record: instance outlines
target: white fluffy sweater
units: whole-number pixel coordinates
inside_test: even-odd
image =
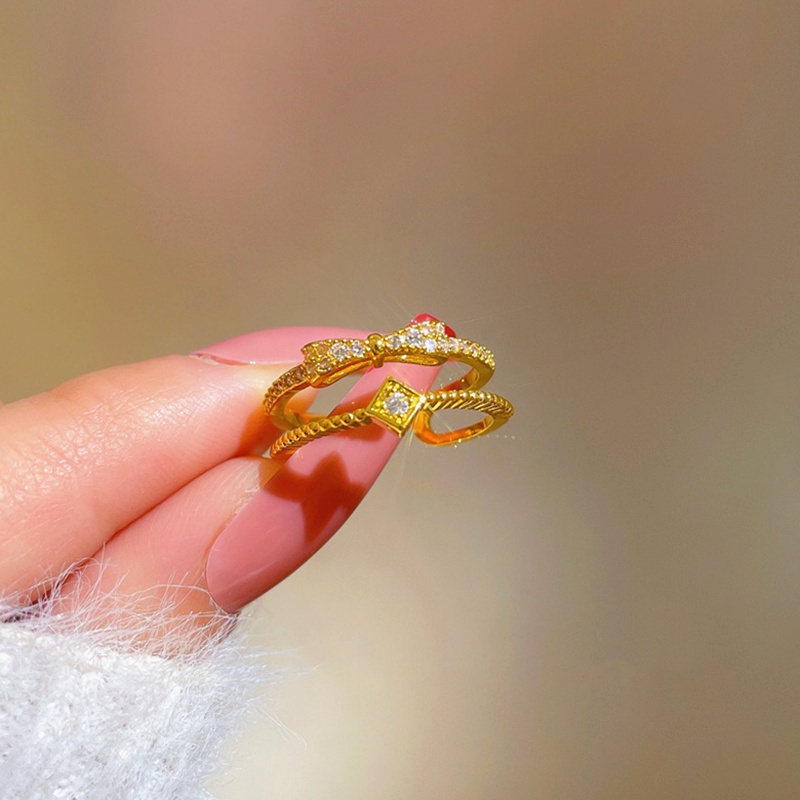
[[[54,614],[47,607],[21,615],[0,601],[0,725],[0,799],[5,800],[198,800],[212,797],[201,785],[217,765],[221,742],[241,725],[244,711],[251,706],[254,687],[267,676],[237,637],[217,633],[198,650],[184,647],[180,631],[143,651],[142,632],[159,625],[159,617],[137,617],[132,625],[130,611],[120,611],[120,625],[108,620],[100,630],[92,625],[93,609],[86,606],[68,614]],[[166,649],[174,653],[190,650],[192,655],[165,655]]]

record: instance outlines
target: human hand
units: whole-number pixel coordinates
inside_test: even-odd
[[[321,328],[270,329],[236,338],[201,350],[194,356],[171,356],[88,374],[42,394],[0,408],[0,594],[20,608],[47,596],[55,581],[65,576],[57,594],[58,608],[67,608],[89,595],[101,601],[93,606],[98,625],[120,605],[147,613],[169,604],[168,622],[152,635],[166,635],[173,621],[184,628],[189,620],[204,628],[214,627],[287,576],[313,554],[347,519],[379,474],[400,439],[377,426],[338,434],[307,446],[283,464],[260,457],[279,432],[264,417],[261,402],[266,388],[287,368],[301,360],[301,345],[316,339],[367,335],[361,331]],[[434,369],[395,363],[366,374],[339,405],[363,404],[387,374],[393,374],[423,392],[431,386]]]

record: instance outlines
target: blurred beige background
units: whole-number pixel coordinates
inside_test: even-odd
[[[386,331],[427,310],[495,350],[499,366],[492,387],[517,403],[518,416],[495,436],[450,450],[409,443],[347,526],[317,557],[256,605],[250,625],[259,642],[295,650],[312,671],[282,688],[277,712],[300,742],[264,719],[235,748],[236,773],[213,784],[221,800],[276,798],[651,800],[793,800],[800,795],[800,454],[800,47],[800,5],[779,0],[754,3],[708,0],[573,2],[264,2],[0,3],[0,399],[7,402],[93,368],[201,346],[241,332],[274,325],[331,323]]]

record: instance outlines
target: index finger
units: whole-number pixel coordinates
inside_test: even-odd
[[[236,353],[227,354],[224,343],[214,346],[214,360],[176,355],[109,369],[78,378],[50,391],[0,408],[0,594],[27,593],[93,554],[116,533],[208,469],[232,457],[260,452],[275,433],[262,414],[261,401],[267,387],[287,366],[301,360],[300,347],[313,339],[348,335],[354,332],[323,328],[293,328],[262,331],[245,337],[247,356],[243,359],[242,336]]]

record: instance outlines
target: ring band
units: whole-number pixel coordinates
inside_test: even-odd
[[[469,390],[443,390],[427,394],[414,420],[414,435],[424,443],[436,446],[456,444],[497,429],[508,421],[514,412],[513,405],[506,399],[496,394],[483,391]],[[471,425],[456,430],[438,433],[433,430],[430,424],[431,417],[437,410],[454,409],[472,410],[486,415],[483,419]]]
[[[320,388],[328,386],[346,376],[370,367],[380,367],[385,362],[400,362],[430,366],[438,366],[450,361],[465,363],[470,369],[463,376],[446,386],[442,391],[475,390],[486,384],[494,373],[495,361],[492,352],[475,342],[458,338],[439,320],[430,319],[412,323],[404,328],[387,335],[372,334],[365,339],[328,339],[310,343],[301,348],[305,361],[282,375],[271,385],[264,398],[264,408],[273,423],[279,428],[287,430],[329,419],[323,415],[301,414],[286,407],[293,395],[309,387]]]
[[[315,418],[283,433],[272,445],[270,453],[273,458],[279,459],[287,456],[307,443],[341,431],[364,426],[377,422],[401,436],[413,425],[415,435],[425,443],[433,445],[455,444],[499,428],[513,415],[513,406],[506,399],[491,393],[477,390],[447,389],[420,394],[405,384],[393,378],[387,378],[367,406],[342,414]],[[437,434],[430,426],[431,417],[437,411],[446,409],[461,409],[477,411],[486,415],[483,419],[472,425],[453,431]]]

